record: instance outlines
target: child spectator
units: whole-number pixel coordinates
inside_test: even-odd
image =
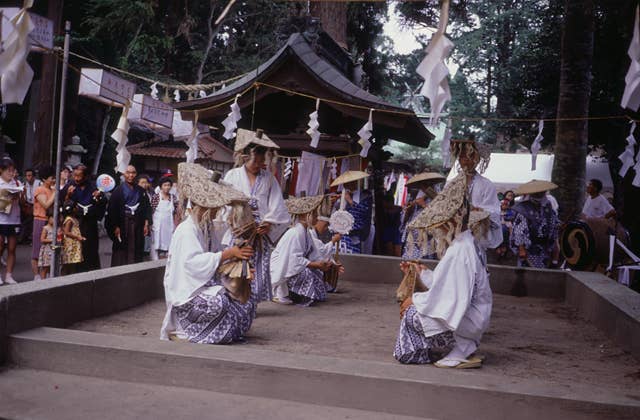
[[[81,234],[79,226],[79,222],[77,218],[79,210],[79,206],[71,201],[64,204],[63,213],[64,218],[63,225],[63,231],[64,235],[62,255],[62,271],[63,275],[74,274],[77,270],[78,264],[83,261],[82,248],[82,242],[86,240]]]
[[[15,264],[16,256],[17,237],[21,224],[20,205],[19,200],[23,187],[16,178],[16,170],[15,165],[12,159],[8,157],[3,157],[0,161],[0,255],[2,255],[6,246],[7,250],[6,269],[6,274],[4,281],[0,276],[0,286],[4,283],[9,284],[17,284],[12,275]]]
[[[48,217],[46,225],[42,227],[40,237],[40,246],[38,262],[39,275],[39,279],[44,280],[49,274],[53,252],[51,246],[53,243],[53,227],[54,221],[52,208],[48,208],[46,212],[47,217]]]

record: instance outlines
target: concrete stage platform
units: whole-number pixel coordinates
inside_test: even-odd
[[[382,257],[345,258],[348,274],[340,284],[340,293],[329,296],[329,301],[310,308],[261,303],[246,345],[216,346],[158,341],[157,336],[164,310],[161,263],[148,263],[57,279],[45,284],[11,286],[0,290],[0,356],[7,358],[6,370],[0,374],[0,418],[113,418],[104,408],[115,404],[113,414],[120,418],[175,418],[182,409],[185,415],[200,415],[218,407],[219,418],[270,418],[387,418],[418,417],[456,419],[482,418],[557,419],[640,418],[640,369],[636,355],[637,336],[629,336],[638,326],[640,307],[637,294],[595,274],[491,267],[494,308],[492,323],[478,352],[487,356],[483,369],[464,371],[438,369],[431,366],[402,366],[391,355],[400,320],[393,293],[400,278],[396,260]],[[140,407],[157,407],[146,414]]]

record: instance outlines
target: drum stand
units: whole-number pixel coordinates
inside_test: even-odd
[[[606,270],[607,275],[611,274],[614,268],[618,270],[618,282],[626,286],[630,286],[629,273],[630,270],[640,270],[640,258],[627,248],[622,241],[619,240],[616,235],[609,235],[609,264]],[[626,255],[632,259],[632,263],[626,264],[618,264],[614,265],[614,251],[616,243],[624,251]]]

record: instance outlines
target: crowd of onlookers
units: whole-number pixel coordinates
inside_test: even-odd
[[[146,258],[165,258],[173,232],[182,215],[171,170],[162,173],[155,189],[150,176],[142,174],[138,176],[135,167],[129,166],[123,176],[122,182],[111,193],[98,189],[86,166],[63,167],[57,177],[54,169],[49,166],[40,167],[37,171],[28,167],[20,177],[13,159],[6,156],[0,159],[0,257],[6,272],[0,274],[0,285],[16,283],[13,274],[16,262],[16,248],[18,244],[31,245],[31,267],[34,281],[52,277],[51,268],[54,258],[61,274],[71,274],[100,268],[99,249],[100,232],[104,229],[113,242],[112,266],[142,261]],[[57,193],[59,208],[58,231],[54,232],[54,204]]]

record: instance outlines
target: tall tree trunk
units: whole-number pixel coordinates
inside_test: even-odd
[[[311,16],[319,18],[321,22],[323,30],[329,34],[333,39],[335,41],[344,48],[347,48],[347,13],[348,3],[343,1],[311,1],[309,9]]]
[[[593,54],[594,12],[594,0],[566,0],[561,47],[561,66],[559,95],[557,113],[557,118],[588,117],[591,88],[591,73]],[[556,134],[555,157],[552,178],[559,187],[556,194],[560,207],[560,217],[564,220],[581,211],[584,200],[587,146],[588,140],[588,121],[558,121],[556,125]]]

